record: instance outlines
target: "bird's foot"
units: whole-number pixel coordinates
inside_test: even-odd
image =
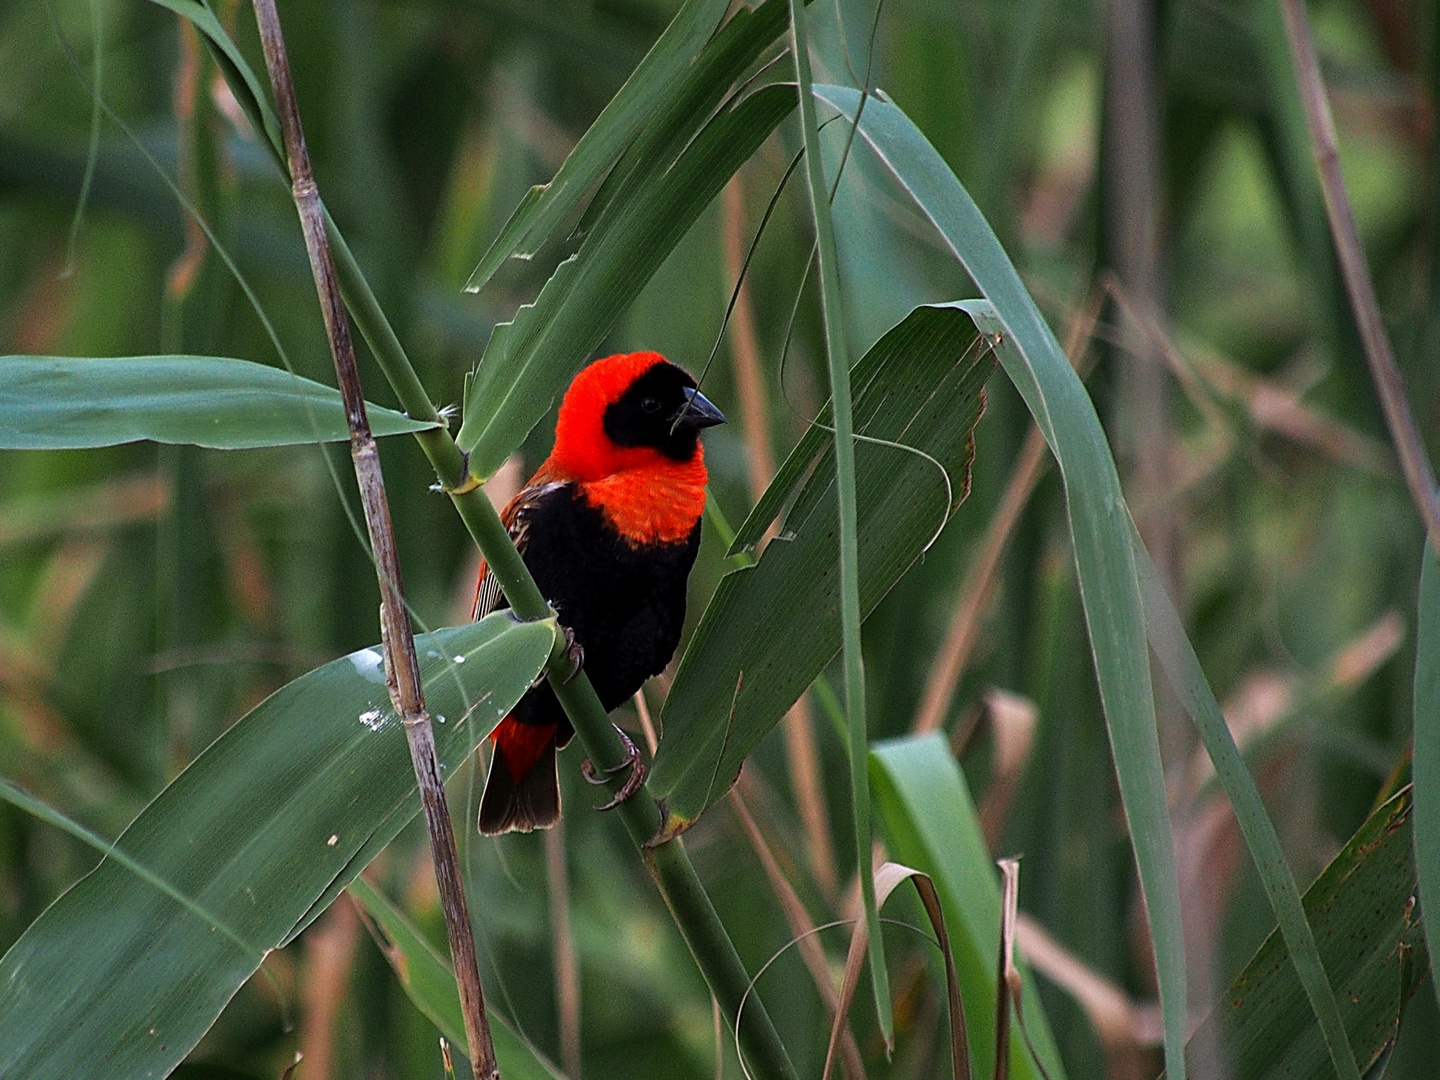
[[[563,652],[568,662],[568,669],[561,673],[560,680],[562,684],[571,682],[579,673],[583,666],[585,651],[571,628],[561,625],[560,629],[564,643]],[[548,665],[540,671],[532,681],[529,689],[534,690],[543,684],[551,674]]]
[[[584,649],[571,628],[563,625],[560,628],[563,634],[565,642],[565,653],[570,662],[570,669],[562,681],[567,683],[574,679],[579,673],[583,666],[584,660]]]
[[[604,770],[597,770],[588,759],[582,762],[581,771],[587,782],[597,786],[607,784],[610,776],[628,768],[630,772],[624,783],[607,804],[598,808],[601,812],[610,810],[631,798],[645,782],[648,771],[635,744],[623,730],[616,725],[615,729],[625,749],[625,759],[615,766]]]

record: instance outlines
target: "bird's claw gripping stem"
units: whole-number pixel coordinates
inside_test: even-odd
[[[562,651],[570,665],[560,679],[561,683],[568,683],[574,679],[582,669],[584,660],[584,650],[571,628],[560,625],[561,639],[557,643],[558,652],[552,653],[552,660],[557,659]],[[532,681],[530,689],[535,689],[545,682],[549,674],[548,666],[540,671]],[[516,622],[524,622],[519,617],[512,615]]]
[[[607,804],[598,808],[602,812],[610,810],[631,798],[645,782],[648,771],[635,744],[624,731],[617,726],[613,725],[625,749],[625,759],[610,769],[597,770],[588,759],[582,761],[581,772],[588,783],[599,786],[609,782],[609,776],[628,768],[630,772],[624,783]]]
[[[573,680],[582,669],[584,661],[584,649],[571,628],[561,625],[561,629],[565,643],[565,653],[570,662],[570,668],[564,677],[563,682],[567,683]]]

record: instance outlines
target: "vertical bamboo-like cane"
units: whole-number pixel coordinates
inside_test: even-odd
[[[402,719],[418,783],[462,1007],[473,1072],[479,1080],[495,1080],[500,1076],[488,1026],[472,931],[460,873],[456,846],[436,753],[432,726],[425,705],[409,612],[405,602],[394,536],[375,439],[370,430],[349,326],[326,231],[324,211],[310,165],[287,56],[274,0],[256,0],[255,7],[265,58],[281,122],[294,197],[317,290],[350,431],[351,452],[381,592],[381,629],[388,687],[393,704]]]

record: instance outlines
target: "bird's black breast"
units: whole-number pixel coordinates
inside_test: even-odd
[[[699,520],[685,540],[669,543],[633,544],[621,535],[600,510],[590,505],[574,484],[558,485],[526,510],[527,537],[523,557],[542,592],[584,649],[584,667],[607,710],[613,709],[633,695],[648,677],[660,673],[676,651],[684,621],[687,578],[697,554],[700,536]]]

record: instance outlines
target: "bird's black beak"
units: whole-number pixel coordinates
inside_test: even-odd
[[[724,414],[697,389],[687,388],[684,392],[687,401],[669,418],[673,431],[689,430],[696,431],[727,422]]]

